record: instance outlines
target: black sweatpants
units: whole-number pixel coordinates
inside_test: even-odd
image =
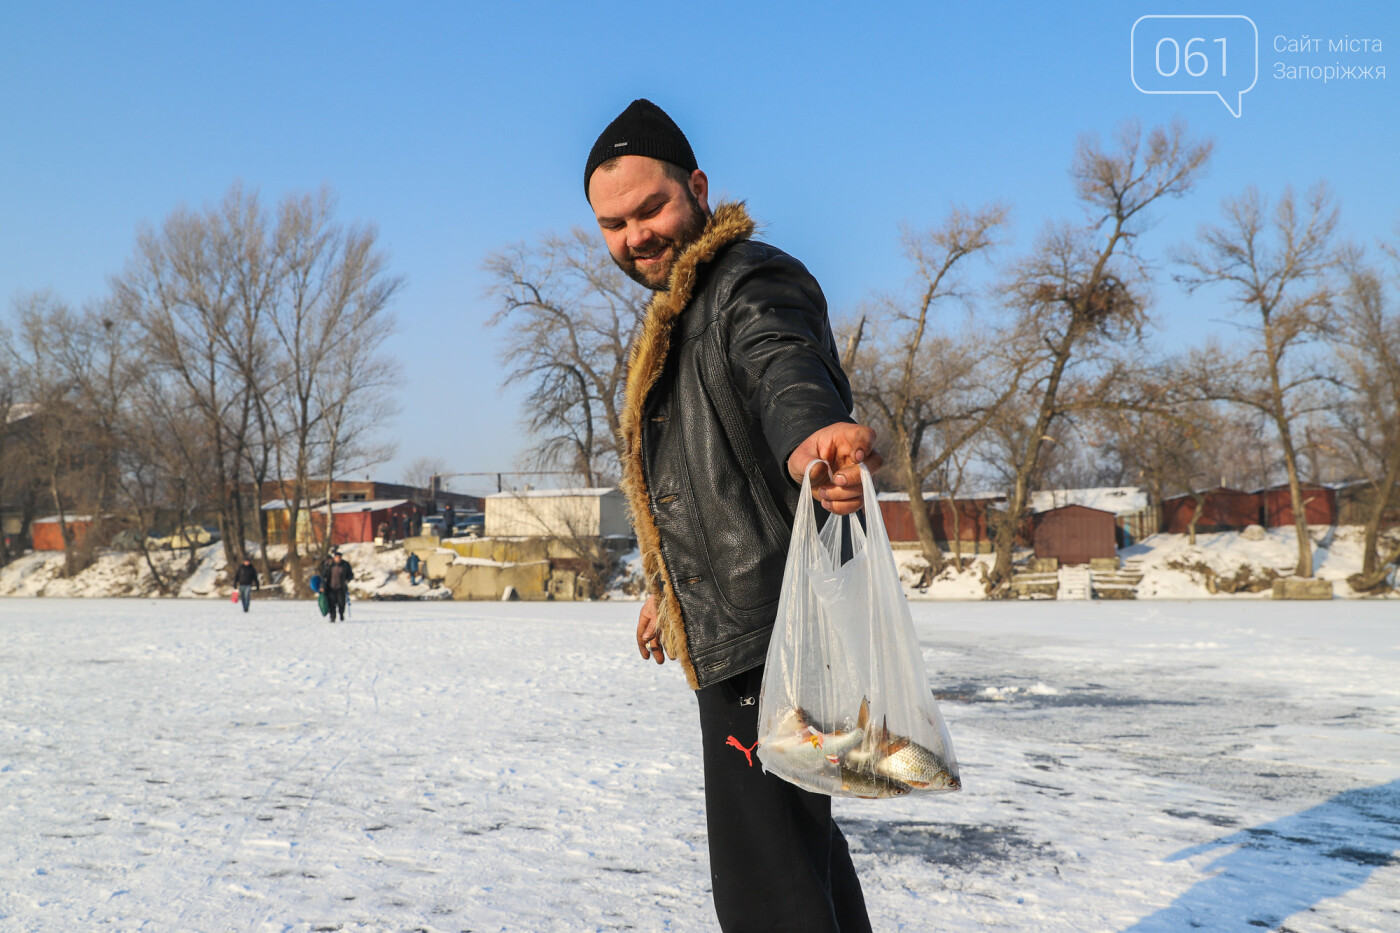
[[[330,620],[335,621],[338,612],[340,621],[344,621],[348,600],[348,589],[327,589],[326,592],[330,605]]]
[[[714,903],[723,933],[868,933],[871,929],[858,879],[844,837],[831,817],[831,798],[810,793],[763,771],[756,753],[758,698],[764,669],[758,668],[697,692],[704,754],[706,806]]]

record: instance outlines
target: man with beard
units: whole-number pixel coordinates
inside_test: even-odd
[[[846,933],[871,930],[844,836],[831,818],[829,797],[809,793],[763,771],[752,755],[757,739],[757,703],[803,472],[814,459],[828,462],[813,468],[813,494],[830,513],[849,514],[860,508],[863,494],[858,463],[879,468],[873,430],[852,422],[850,388],[839,361],[821,289],[802,264],[779,249],[751,239],[755,226],[741,203],[708,205],[708,181],[681,130],[658,106],[637,99],[602,132],[588,157],[584,189],[612,258],[632,278],[655,293],[631,348],[622,422],[623,482],[642,553],[649,594],[641,611],[636,636],[642,658],[678,661],[697,697],[702,731],[708,835],[715,906],[723,931]]]

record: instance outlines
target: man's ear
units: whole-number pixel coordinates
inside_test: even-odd
[[[691,192],[705,213],[709,215],[710,211],[708,203],[708,179],[704,171],[697,168],[691,173],[688,183]]]

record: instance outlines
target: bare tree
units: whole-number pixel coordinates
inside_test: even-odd
[[[502,358],[508,370],[507,384],[521,384],[527,388],[526,427],[537,439],[533,460],[538,469],[561,467],[576,472],[587,487],[606,484],[618,475],[619,404],[625,380],[628,347],[644,313],[650,295],[619,271],[593,234],[577,228],[568,236],[547,235],[532,245],[516,244],[488,257],[482,265],[494,281],[490,293],[500,306],[488,324],[506,328]]]
[[[1316,354],[1308,353],[1311,345],[1331,327],[1332,295],[1328,277],[1339,261],[1331,239],[1338,223],[1338,212],[1325,185],[1314,187],[1300,206],[1289,189],[1270,212],[1267,200],[1252,188],[1223,204],[1224,224],[1202,227],[1199,247],[1180,250],[1179,257],[1190,271],[1178,278],[1192,291],[1213,283],[1227,286],[1240,313],[1253,319],[1243,326],[1255,339],[1241,354],[1216,350],[1216,358],[1206,365],[1214,370],[1212,396],[1254,409],[1267,418],[1276,433],[1290,490],[1298,552],[1295,575],[1312,577],[1311,541],[1308,532],[1294,426],[1318,397],[1311,391],[1326,379]]]
[[[439,457],[418,457],[406,466],[400,480],[406,485],[412,487],[420,492],[425,500],[432,495],[434,477],[438,477],[448,472],[447,462]]]
[[[386,461],[393,455],[393,446],[377,440],[374,434],[377,426],[397,411],[387,391],[398,377],[398,366],[379,352],[379,346],[392,328],[392,318],[377,312],[371,315],[352,314],[346,338],[337,344],[328,367],[318,385],[318,407],[322,414],[319,424],[318,440],[323,459],[320,465],[325,478],[326,536],[322,541],[320,557],[324,558],[332,542],[332,495],[334,478]]]
[[[199,437],[199,418],[188,411],[169,411],[166,383],[156,374],[147,371],[134,388],[123,426],[117,476],[117,496],[123,510],[134,519],[135,545],[162,595],[172,594],[171,580],[153,558],[149,533],[156,528],[161,512],[173,509],[181,516],[181,525],[189,523],[192,502],[184,468],[193,458],[187,452],[188,440]]]
[[[46,494],[56,514],[65,549],[65,574],[76,574],[91,562],[92,550],[103,533],[105,514],[112,504],[120,423],[135,369],[134,355],[122,320],[109,317],[107,308],[95,307],[77,313],[51,294],[39,293],[22,298],[17,309],[19,328],[18,359],[22,390],[38,407],[26,433],[30,469],[43,478]],[[79,512],[86,513],[87,534],[79,541],[70,519]]]
[[[171,214],[159,230],[144,229],[139,233],[136,250],[125,271],[112,282],[117,304],[139,324],[150,363],[165,380],[169,401],[155,411],[165,414],[168,426],[184,421],[186,411],[199,413],[199,433],[188,438],[165,434],[185,462],[185,473],[201,503],[216,510],[228,561],[238,556],[233,544],[241,523],[229,492],[235,488],[250,438],[247,429],[255,391],[246,365],[230,352],[248,312],[239,305],[258,289],[245,281],[260,270],[262,220],[254,195],[247,195],[235,184],[221,203],[197,213],[181,207]]]
[[[1104,150],[1094,137],[1082,137],[1071,169],[1078,197],[1088,216],[1084,224],[1063,223],[1046,229],[1033,250],[1012,272],[1006,293],[1019,318],[1014,343],[1034,381],[1025,397],[1030,409],[1027,426],[1012,438],[1007,512],[994,529],[996,562],[988,582],[994,592],[1003,592],[1010,579],[1014,539],[1029,502],[1031,483],[1056,422],[1069,411],[1093,409],[1117,382],[1118,374],[1098,364],[1100,348],[1139,337],[1145,320],[1145,285],[1151,276],[1136,242],[1148,225],[1148,210],[1159,201],[1190,192],[1210,156],[1211,144],[1190,139],[1181,123],[1143,133],[1136,124],[1126,124],[1118,133],[1116,150]],[[1069,380],[1075,380],[1081,388],[1070,394]]]
[[[128,435],[133,397],[146,372],[133,322],[108,300],[84,311],[69,331],[54,342],[57,363],[75,391],[77,404],[88,420],[95,485],[89,494],[95,505],[87,539],[90,547],[108,538],[105,510],[116,502],[121,473],[123,446]]]
[[[1168,360],[1154,370],[1142,375],[1159,386],[1156,395],[1158,405],[1107,409],[1100,413],[1104,435],[1094,448],[1121,463],[1125,474],[1146,490],[1154,515],[1153,527],[1162,530],[1162,505],[1167,498],[1183,494],[1193,498],[1196,507],[1187,525],[1190,544],[1196,544],[1196,530],[1204,511],[1206,492],[1218,484],[1223,447],[1234,431],[1220,405],[1189,397],[1194,394],[1190,383],[1173,381],[1179,371],[1176,363]]]
[[[916,292],[908,302],[889,298],[862,316],[848,339],[845,355],[858,408],[874,421],[908,500],[923,554],[934,575],[944,567],[943,549],[937,541],[923,491],[931,476],[946,478],[949,463],[1019,389],[1021,372],[997,358],[995,337],[990,337],[984,324],[959,334],[937,320],[938,306],[960,295],[957,273],[964,260],[990,249],[1008,214],[1005,206],[992,205],[973,211],[955,207],[941,225],[919,235],[905,230],[904,250],[915,266]],[[869,316],[873,314],[872,338],[861,342]]]
[[[0,541],[0,565],[7,563],[19,554],[19,540],[25,536],[34,517],[36,497],[33,469],[23,439],[28,433],[28,420],[35,408],[34,404],[25,398],[21,377],[24,366],[13,332],[0,321],[0,505],[19,504],[21,509],[19,536],[13,541],[8,533]]]
[[[1400,283],[1400,256],[1393,245],[1387,248],[1393,265],[1389,284],[1378,269],[1366,265],[1354,256],[1347,266],[1347,287],[1343,296],[1342,337],[1337,347],[1352,394],[1335,409],[1341,441],[1349,453],[1357,474],[1366,479],[1370,501],[1363,539],[1363,567],[1347,581],[1356,591],[1371,591],[1385,586],[1393,565],[1400,563],[1400,544],[1392,544],[1383,554],[1380,547],[1382,522],[1400,497],[1400,312],[1395,289]]]
[[[143,231],[129,269],[113,283],[118,298],[142,326],[151,361],[170,384],[170,402],[149,409],[172,427],[190,411],[198,412],[200,428],[193,437],[172,436],[172,446],[186,462],[186,475],[199,484],[199,498],[218,509],[226,556],[232,562],[243,555],[249,505],[241,501],[244,487],[260,489],[270,476],[280,481],[294,530],[316,478],[377,459],[365,434],[384,411],[370,400],[383,399],[392,368],[379,345],[392,323],[387,309],[402,280],[389,275],[372,226],[345,227],[334,221],[335,199],[328,190],[284,197],[274,218],[261,208],[258,196],[234,184],[221,203],[198,212],[177,209],[158,231]],[[300,554],[295,534],[289,542],[287,569],[301,585]]]
[[[377,246],[377,231],[371,226],[344,227],[334,221],[335,198],[326,188],[314,195],[292,195],[280,202],[274,236],[280,285],[270,319],[277,363],[271,391],[265,400],[281,427],[282,443],[278,444],[276,472],[281,479],[292,532],[288,544],[287,568],[299,589],[306,590],[296,532],[301,510],[310,502],[314,477],[325,476],[327,500],[334,476],[348,466],[378,461],[383,455],[371,453],[366,434],[384,410],[375,406],[395,372],[380,345],[394,323],[388,308],[403,280],[387,273],[387,258]]]

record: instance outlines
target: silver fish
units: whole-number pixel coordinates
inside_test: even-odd
[[[838,762],[843,755],[863,741],[865,733],[863,729],[824,731],[815,726],[801,708],[795,708],[788,711],[773,729],[769,739],[762,747],[765,751],[781,756],[791,765],[801,770],[820,770]]]
[[[903,796],[909,793],[911,789],[910,785],[883,776],[872,774],[866,771],[842,766],[840,770],[841,790],[861,798],[874,799]]]
[[[846,768],[919,789],[960,790],[960,781],[942,757],[906,737],[892,735],[888,729],[886,720],[880,729],[869,733],[869,740],[857,748],[851,749],[844,757],[843,764]],[[866,725],[867,711],[863,703],[861,719],[862,726]]]
[[[875,761],[874,769],[877,774],[921,789],[950,790],[960,790],[960,780],[950,772],[946,762],[930,750],[906,738],[901,738],[883,747],[884,754]]]

